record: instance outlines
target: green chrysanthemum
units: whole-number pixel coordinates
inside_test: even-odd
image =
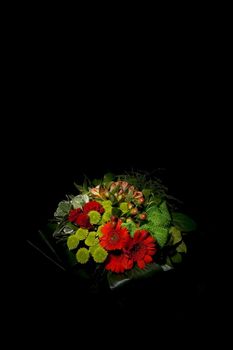
[[[99,220],[100,222],[101,217],[100,213],[96,211],[93,210],[89,212],[88,215],[90,219],[90,223],[93,224],[98,224]]]
[[[92,256],[93,256],[94,253],[96,249],[100,247],[100,245],[99,244],[95,244],[95,245],[89,247],[89,251]]]
[[[124,214],[128,212],[129,208],[128,207],[128,203],[126,202],[122,202],[119,207],[120,209],[123,213]]]
[[[92,246],[98,243],[98,239],[96,237],[96,232],[90,232],[88,236],[85,241],[85,244],[88,246]]]
[[[97,236],[100,237],[103,235],[102,231],[101,230],[104,225],[100,225],[98,228],[97,232],[96,233]]]
[[[79,240],[76,235],[70,235],[67,240],[67,245],[70,251],[71,250],[77,248],[78,244],[79,244]]]
[[[107,209],[103,215],[102,217],[102,221],[100,222],[104,223],[108,222],[110,220],[112,213],[112,207],[111,209]]]
[[[88,262],[89,258],[89,253],[88,249],[84,248],[80,248],[77,252],[76,254],[76,258],[79,263],[84,264]]]
[[[95,262],[100,263],[104,262],[106,259],[108,254],[106,250],[103,248],[99,246],[100,247],[96,248],[93,254],[93,258]]]
[[[106,201],[102,201],[101,203],[103,207],[105,210],[105,211],[112,208],[112,202],[109,200],[104,200]]]
[[[83,240],[86,239],[86,238],[88,234],[88,230],[86,229],[79,228],[76,232],[75,235],[79,240]]]

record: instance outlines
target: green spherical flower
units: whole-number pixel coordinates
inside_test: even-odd
[[[88,234],[88,230],[86,229],[79,228],[76,232],[75,235],[79,240],[83,240],[86,239],[86,238]]]
[[[85,248],[80,248],[77,252],[76,254],[76,258],[79,263],[83,264],[87,263],[87,262],[89,259],[89,251]]]
[[[94,245],[90,247],[89,246],[89,251],[92,256],[93,256],[94,253],[97,248],[101,246],[98,244],[96,244]]]
[[[122,202],[119,207],[122,212],[125,213],[129,211],[128,204],[127,202]]]
[[[88,246],[92,246],[98,243],[98,239],[96,237],[96,232],[90,232],[88,236],[85,241],[85,244]]]
[[[110,200],[106,200],[100,203],[102,204],[102,205],[105,210],[105,211],[112,208],[112,202]]]
[[[77,248],[78,244],[79,244],[79,240],[76,235],[70,235],[67,240],[67,245],[70,251],[71,250]]]
[[[100,220],[101,216],[99,212],[93,210],[89,212],[88,215],[90,219],[90,223],[93,224],[98,224],[98,223]]]
[[[106,259],[108,254],[106,250],[103,248],[99,246],[100,247],[96,248],[93,254],[93,258],[95,262],[100,263],[104,262]]]
[[[105,223],[109,221],[112,215],[112,208],[107,210],[106,210],[102,217],[102,223]]]
[[[103,235],[102,231],[101,230],[104,225],[100,225],[98,228],[97,232],[96,233],[97,236],[100,237]]]

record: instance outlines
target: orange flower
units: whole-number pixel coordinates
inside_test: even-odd
[[[109,255],[105,266],[106,270],[110,270],[110,271],[118,273],[122,273],[126,270],[132,268],[133,264],[129,265],[129,261],[125,254],[121,253],[118,254],[120,255],[110,254]]]
[[[132,260],[137,263],[138,267],[142,269],[144,268],[146,264],[151,262],[153,261],[152,256],[156,253],[157,249],[155,245],[155,240],[154,238],[150,236],[149,232],[145,230],[137,230],[134,234],[134,235],[133,239],[129,240],[128,243],[127,247],[125,249],[125,253],[129,260],[129,261]]]
[[[114,250],[123,249],[126,245],[127,244],[130,237],[127,228],[123,227],[121,227],[122,221],[118,219],[117,223],[113,222],[109,222],[104,225],[101,230],[102,234],[103,234],[100,239],[100,242],[101,246],[107,250]]]

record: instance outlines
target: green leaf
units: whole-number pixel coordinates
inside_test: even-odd
[[[169,211],[167,207],[167,205],[166,201],[163,201],[159,206],[159,208],[161,212],[162,213],[170,219],[171,217]]]
[[[120,217],[122,213],[122,212],[119,208],[113,207],[112,210],[112,215],[115,216]]]
[[[182,253],[187,253],[187,247],[185,243],[184,242],[183,240],[176,249],[177,252]]]
[[[180,253],[176,253],[175,255],[171,257],[171,261],[174,263],[181,263],[182,261],[182,257]]]
[[[158,244],[162,247],[166,244],[168,237],[168,229],[166,228],[161,227],[157,227],[152,233],[153,237],[155,237],[158,242]]]
[[[104,177],[103,181],[105,184],[110,182],[113,181],[114,177],[115,176],[111,173],[108,173],[104,175]]]
[[[150,189],[143,189],[142,192],[145,198],[148,199],[152,192]]]
[[[113,196],[115,195],[110,192],[109,195],[109,200],[111,200],[112,204],[113,205],[118,203],[118,202],[115,196]]]
[[[63,218],[64,216],[68,215],[69,212],[71,208],[71,203],[68,201],[61,201],[58,205],[58,206],[54,214],[55,217]]]
[[[78,195],[73,198],[72,197],[71,204],[73,205],[74,209],[81,208],[89,201],[89,197],[85,194],[83,195]]]
[[[102,180],[100,179],[94,179],[92,182],[92,183],[95,187],[101,184],[102,182]]]
[[[181,231],[174,226],[170,228],[169,233],[171,234],[172,238],[172,244],[174,245],[179,242],[183,240],[182,239]]]
[[[136,266],[132,269],[122,274],[112,273],[114,272],[108,272],[107,277],[110,288],[110,289],[114,289],[124,285],[133,280],[137,280],[151,277],[158,272],[162,272],[163,270],[161,266],[155,263],[150,263],[152,264],[147,264],[144,269],[141,269]]]
[[[168,237],[169,232],[168,228],[164,227],[160,227],[156,225],[155,226],[153,222],[150,222],[146,224],[141,226],[140,229],[143,229],[149,231],[149,232],[157,241],[161,248],[162,247],[167,243]]]
[[[135,223],[136,222],[131,221],[127,222],[126,222],[122,224],[122,226],[127,228],[130,233],[130,234],[133,238],[134,235],[134,233],[137,229],[137,227]]]
[[[154,225],[162,227],[168,227],[171,221],[171,217],[166,205],[166,204],[165,200],[158,208],[158,206],[154,206],[150,207],[147,211],[148,216],[148,220],[153,222]]]
[[[197,226],[195,222],[195,221],[188,216],[182,213],[178,212],[173,212],[172,215],[173,223],[180,231],[184,232],[188,232],[195,231]]]

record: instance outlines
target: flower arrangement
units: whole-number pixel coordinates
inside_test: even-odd
[[[82,185],[74,184],[79,192],[77,195],[68,195],[66,199],[59,203],[50,226],[51,235],[49,244],[59,260],[61,262],[89,278],[93,278],[97,276],[100,280],[106,277],[111,289],[121,285],[128,281],[151,275],[159,271],[166,271],[173,268],[180,263],[187,252],[185,237],[188,232],[195,230],[195,222],[185,214],[178,211],[174,203],[175,199],[167,194],[167,189],[158,178],[151,178],[147,173],[133,172],[129,174],[119,175],[107,174],[100,180],[91,181],[87,178]],[[49,239],[47,234],[45,240]]]

